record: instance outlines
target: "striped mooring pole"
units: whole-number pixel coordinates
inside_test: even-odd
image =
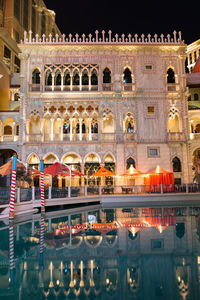
[[[13,222],[10,222],[9,225],[9,257],[10,273],[10,285],[14,286],[14,266],[15,268],[14,261],[14,237]]]
[[[40,232],[40,263],[39,263],[42,267],[43,263],[43,259],[44,245],[44,218],[41,214]]]
[[[17,161],[17,157],[15,156],[13,156],[13,160],[12,173],[11,186],[10,201],[9,218],[10,219],[14,219],[14,209],[15,197],[15,193],[16,177]]]
[[[42,159],[40,162],[40,181],[41,197],[41,213],[45,213],[45,205],[44,190],[44,162]]]

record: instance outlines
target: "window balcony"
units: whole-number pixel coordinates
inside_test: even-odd
[[[179,84],[173,83],[169,84],[167,84],[167,91],[170,92],[178,92],[180,89]]]
[[[124,141],[135,141],[136,139],[136,133],[134,132],[132,133],[124,133]]]
[[[102,133],[102,140],[105,141],[115,141],[116,137],[116,134],[114,133]]]
[[[0,137],[1,142],[17,142],[19,138],[19,136],[15,135],[5,135]]]
[[[27,142],[34,142],[41,143],[41,134],[40,133],[38,134],[29,134],[25,137],[27,137]]]
[[[123,83],[123,91],[126,92],[130,92],[134,91],[134,85],[131,83]]]
[[[185,140],[184,133],[182,132],[168,132],[168,141],[183,141]]]
[[[43,89],[40,88],[43,87],[39,84],[29,84],[29,91],[32,92],[39,92]]]
[[[105,91],[112,91],[113,89],[113,85],[110,83],[103,83],[102,86],[102,90]]]

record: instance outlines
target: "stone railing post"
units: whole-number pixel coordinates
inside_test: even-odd
[[[35,199],[35,186],[32,186],[32,200],[34,203]]]
[[[52,187],[50,185],[48,188],[48,199],[52,199]]]
[[[17,203],[20,203],[20,187],[18,187],[17,190]]]

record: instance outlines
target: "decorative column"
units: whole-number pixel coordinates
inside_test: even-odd
[[[85,186],[84,185],[85,180],[84,182],[84,176],[81,176],[81,186]],[[84,173],[84,163],[81,163],[81,173],[85,174]]]
[[[72,141],[73,137],[73,120],[74,119],[70,118],[70,141]]]
[[[89,84],[89,91],[91,91],[91,74],[88,74]]]
[[[52,73],[52,91],[54,91],[54,82],[55,74]]]
[[[54,119],[52,118],[50,119],[51,123],[51,132],[50,130],[51,134],[50,133],[51,137],[50,135],[51,138],[51,141],[53,141],[54,136],[53,131]]]
[[[79,77],[79,88],[81,92],[82,90],[82,74],[80,74]]]
[[[60,131],[60,138],[62,142],[63,140],[63,118],[61,118],[61,122]]]
[[[70,91],[74,90],[73,89],[73,75],[70,75]]]
[[[92,118],[88,118],[89,126],[89,140],[91,141],[92,140],[92,136],[91,127]]]
[[[79,119],[79,140],[82,141],[82,120],[84,119],[80,118]]]
[[[44,123],[45,121],[43,117],[41,120],[41,141],[44,142]]]
[[[61,91],[63,91],[64,84],[63,83],[64,74],[61,74]]]

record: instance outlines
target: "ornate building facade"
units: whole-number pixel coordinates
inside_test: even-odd
[[[158,165],[167,170],[175,171],[176,182],[192,182],[192,170],[187,148],[189,135],[185,69],[186,47],[180,33],[173,32],[173,36],[150,36],[112,35],[111,31],[100,33],[96,31],[94,36],[64,36],[33,36],[31,32],[24,35],[24,41],[19,45],[21,64],[21,98],[19,114],[14,114],[11,128],[13,147],[20,159],[34,165],[38,164],[40,159],[44,159],[45,164],[50,164],[57,160],[72,165],[89,176],[102,164],[121,175],[131,164],[145,172]],[[1,131],[5,142],[5,121]]]

